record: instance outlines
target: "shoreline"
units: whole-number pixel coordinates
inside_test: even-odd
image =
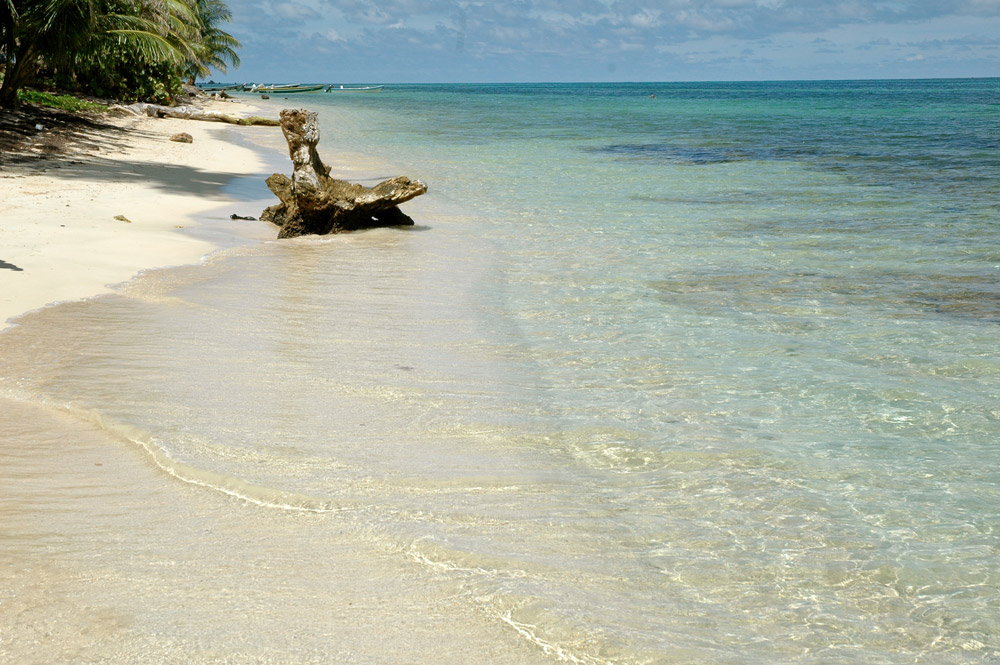
[[[239,201],[225,191],[237,180],[259,176],[262,183],[273,163],[261,142],[231,140],[233,136],[251,132],[277,131],[281,128],[244,127],[194,120],[132,116],[107,118],[108,132],[74,137],[63,154],[46,156],[44,138],[40,155],[0,168],[0,187],[5,191],[0,209],[0,332],[15,324],[22,315],[53,305],[107,294],[145,270],[193,264],[224,246],[272,237],[270,225],[260,222],[240,222],[244,227],[211,228],[224,205],[241,215],[260,213],[245,211],[249,201]],[[271,111],[243,100],[228,102],[209,100],[206,108],[245,116]],[[171,142],[169,137],[182,131],[193,136],[193,143]]]
[[[244,246],[255,252],[255,227],[271,242],[276,234],[269,224],[229,220],[229,213],[260,214],[249,186],[257,174],[288,158],[277,149],[282,136],[207,122],[143,120],[135,144],[121,147],[121,160],[141,173],[142,146],[174,131],[186,131],[210,150],[211,169],[193,162],[181,166],[202,179],[146,182],[131,177],[112,203],[129,201],[183,221],[93,222],[95,236],[116,238],[141,227],[152,245],[172,241],[163,251],[144,254],[147,263],[131,273],[128,265],[93,266],[95,270],[116,269],[123,277],[113,286],[89,284],[96,292],[18,313],[0,334],[8,370],[0,379],[0,456],[4,461],[0,497],[0,598],[0,623],[11,627],[0,643],[20,663],[76,661],[286,663],[369,662],[429,663],[494,662],[529,665],[551,662],[548,653],[496,615],[492,605],[471,601],[463,584],[411,555],[398,540],[379,538],[367,520],[367,507],[338,502],[330,512],[312,512],[295,505],[263,503],[201,480],[180,477],[160,465],[143,442],[148,433],[130,421],[21,387],[15,361],[43,369],[49,361],[36,351],[53,350],[71,363],[82,356],[74,334],[93,334],[97,327],[86,311],[120,299],[96,296],[126,292],[159,267],[175,272],[204,270],[204,255],[226,256],[225,247]],[[95,215],[109,212],[91,204],[83,177],[26,172],[25,177],[0,181],[51,187],[64,181],[82,186],[81,201]],[[142,372],[143,390],[155,393],[169,381],[156,371]],[[38,202],[39,210],[58,214],[64,202],[56,190]],[[161,340],[181,337],[138,333],[132,339],[162,352]],[[77,266],[122,259],[106,252],[78,256]],[[171,352],[193,374],[206,373],[204,366]],[[221,151],[246,157],[242,176]],[[282,247],[307,250],[327,244],[291,241]],[[50,220],[44,230],[56,240],[64,222]],[[182,347],[202,348],[194,335],[183,334]],[[0,287],[22,273],[0,270]],[[170,171],[176,164],[156,162],[150,170]],[[129,356],[129,350],[116,343],[111,355]],[[63,379],[71,381],[64,362],[55,362]],[[128,318],[115,320],[110,330],[131,325]],[[193,181],[198,193],[175,191]],[[213,326],[191,326],[186,331],[211,330]],[[51,251],[36,258],[52,261]],[[98,384],[116,382],[107,375]]]

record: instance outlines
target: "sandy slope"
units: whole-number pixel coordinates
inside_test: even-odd
[[[143,269],[196,262],[215,246],[177,229],[196,224],[194,216],[230,201],[219,189],[234,178],[263,173],[266,166],[259,153],[225,139],[237,132],[281,132],[277,127],[237,127],[210,122],[129,117],[109,120],[115,127],[77,137],[57,155],[45,157],[44,131],[40,136],[40,158],[0,167],[0,330],[10,324],[10,318],[52,303],[94,296],[110,290],[110,286],[127,280]],[[249,104],[214,102],[213,108],[237,115],[252,115],[258,112]],[[170,142],[169,136],[183,131],[193,136],[193,144]]]

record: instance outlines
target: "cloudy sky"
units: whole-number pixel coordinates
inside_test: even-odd
[[[311,82],[371,82],[654,81],[822,79],[1000,76],[1000,0],[516,0],[489,2],[442,0],[229,0],[235,19],[227,29],[243,43],[243,65],[216,80]]]

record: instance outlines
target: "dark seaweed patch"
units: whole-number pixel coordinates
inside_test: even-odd
[[[745,161],[759,158],[752,153],[741,149],[729,147],[696,147],[654,143],[644,144],[615,144],[586,149],[590,152],[626,158],[651,159],[690,164],[715,164]]]
[[[1000,324],[1000,288],[992,275],[976,275],[889,273],[870,274],[849,279],[844,276],[809,271],[787,272],[769,272],[750,271],[720,274],[714,273],[683,275],[647,282],[664,302],[683,305],[702,311],[739,310],[761,312],[771,306],[810,303],[819,300],[846,307],[863,305],[895,317],[908,318],[929,316],[950,318],[980,323]]]

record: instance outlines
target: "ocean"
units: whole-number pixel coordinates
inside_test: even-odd
[[[33,501],[0,503],[0,609],[15,625],[0,644],[14,662],[50,662],[53,654],[80,662],[369,663],[800,664],[1000,663],[1000,79],[889,81],[388,86],[379,94],[306,94],[267,102],[318,111],[323,135],[318,148],[337,176],[369,184],[401,173],[427,182],[430,193],[403,206],[416,226],[273,242],[234,242],[199,265],[146,272],[108,296],[39,310],[0,335],[0,392],[19,407],[5,424],[8,437],[50,461],[1,454],[0,483],[37,488]],[[272,202],[261,178],[231,183],[235,204],[206,217],[199,233],[222,233],[229,213],[256,214]],[[290,173],[280,137],[269,137],[277,170]]]

